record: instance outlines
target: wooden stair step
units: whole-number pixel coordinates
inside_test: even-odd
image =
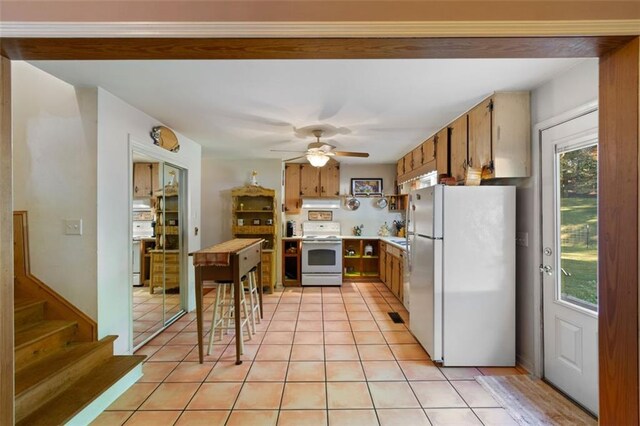
[[[114,356],[88,372],[66,390],[26,417],[17,422],[18,425],[28,425],[32,426],[45,425],[57,425],[66,423],[84,408],[144,360],[146,356],[129,355],[131,356]]]
[[[16,420],[21,419],[64,391],[89,371],[101,365],[113,356],[113,342],[117,336],[108,336],[98,342],[91,342],[75,343],[60,351],[26,367],[15,374],[15,398]]]
[[[14,328],[21,328],[26,326],[29,324],[33,324],[44,320],[44,309],[45,301],[39,299],[21,298],[14,300]]]
[[[74,339],[77,329],[77,323],[74,321],[58,320],[45,320],[17,329],[15,333],[15,360],[16,372],[30,364],[37,361],[43,357],[56,352],[66,347]]]

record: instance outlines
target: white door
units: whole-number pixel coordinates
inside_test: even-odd
[[[544,375],[547,380],[594,414],[598,414],[598,338],[597,334],[598,318],[598,265],[597,261],[598,247],[597,232],[598,226],[597,205],[598,115],[595,111],[543,131],[541,140],[542,194],[542,260],[544,327]]]

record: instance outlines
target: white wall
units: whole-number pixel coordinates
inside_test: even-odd
[[[14,172],[14,209],[28,211],[31,269],[32,273],[94,320],[98,318],[96,279],[96,233],[97,229],[96,208],[96,145],[97,89],[78,89],[24,62],[12,61]],[[64,235],[64,219],[83,219],[83,234],[79,236]]]
[[[519,180],[517,192],[517,231],[529,233],[529,247],[517,247],[517,354],[520,363],[531,371],[533,370],[536,349],[534,345],[534,332],[539,325],[534,321],[535,307],[535,288],[539,285],[538,258],[537,254],[540,250],[538,220],[540,216],[539,207],[539,194],[536,189],[536,183],[539,178],[539,165],[535,159],[539,158],[537,153],[539,149],[537,134],[532,134],[532,142],[533,174],[532,178]],[[531,100],[532,126],[598,99],[598,61],[590,59],[584,61],[532,91]]]
[[[177,134],[181,147],[178,153],[171,153],[153,145],[149,133],[152,127],[163,124],[102,89],[98,89],[97,208],[97,245],[98,333],[100,338],[113,333],[120,336],[115,343],[115,353],[128,353],[131,349],[131,309],[128,302],[131,296],[129,268],[130,262],[130,215],[129,202],[131,195],[130,180],[130,139],[143,144],[147,153],[155,154],[158,158],[188,169],[188,252],[200,249],[200,235],[195,235],[194,229],[200,226],[201,146],[184,136]],[[189,308],[194,306],[193,296],[194,280],[193,267],[189,264]]]
[[[364,225],[362,236],[376,236],[381,225],[385,222],[390,226],[394,220],[401,220],[404,216],[400,213],[390,213],[387,208],[381,209],[375,206],[376,198],[360,198],[360,207],[354,211],[348,210],[345,205],[343,197],[341,204],[341,208],[333,211],[333,220],[340,222],[343,235],[353,235],[352,230],[354,226]],[[351,178],[383,178],[383,191],[388,194],[393,193],[396,176],[396,164],[377,164],[363,165],[341,164],[340,169],[340,194],[349,194],[351,190]],[[301,235],[301,223],[307,220],[308,211],[304,209],[297,215],[286,215],[286,220],[295,220],[297,227],[297,235]]]
[[[282,162],[276,159],[252,160],[221,160],[214,157],[202,158],[202,246],[207,247],[232,238],[231,230],[232,222],[231,189],[249,184],[250,175],[253,170],[258,172],[257,178],[259,185],[276,191],[276,197],[279,207],[282,195]],[[281,283],[280,250],[276,261],[276,282]]]

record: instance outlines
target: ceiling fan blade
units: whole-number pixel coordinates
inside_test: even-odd
[[[357,157],[365,158],[369,157],[369,153],[359,152],[355,152],[337,151],[333,151],[333,154],[336,156]]]
[[[288,162],[304,158],[307,156],[305,155],[301,155],[303,156],[300,156],[284,160],[282,161],[284,162]]]
[[[303,153],[307,151],[299,150],[275,150],[273,149],[269,151],[272,152],[288,152],[299,153]]]

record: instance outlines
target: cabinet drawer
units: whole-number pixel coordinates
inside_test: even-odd
[[[247,273],[250,269],[258,264],[261,259],[260,256],[261,251],[259,247],[255,245],[255,248],[248,249],[241,253],[239,257],[239,269],[241,274]]]
[[[152,269],[153,273],[156,274],[162,274],[163,271],[168,274],[170,273],[174,273],[174,274],[179,272],[179,265],[177,264],[168,264],[164,265],[160,262],[158,263],[154,263]]]

